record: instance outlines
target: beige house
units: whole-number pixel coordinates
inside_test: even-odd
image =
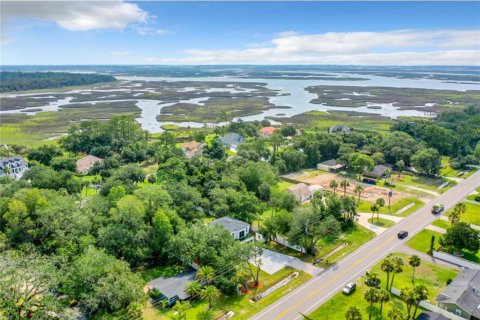
[[[105,160],[92,155],[89,155],[77,160],[76,165],[76,171],[81,174],[87,174],[91,170],[95,163],[97,163],[102,164]]]
[[[297,184],[292,186],[287,189],[287,191],[293,194],[297,200],[301,203],[308,201],[312,196],[312,192],[308,186],[304,183],[299,183]]]

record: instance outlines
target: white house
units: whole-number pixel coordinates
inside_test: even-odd
[[[249,233],[250,231],[250,224],[230,217],[223,217],[210,222],[210,226],[214,226],[219,225],[221,226],[230,232],[233,238],[237,239],[237,240],[245,238]]]
[[[11,157],[0,159],[0,176],[4,176],[8,175],[15,179],[20,179],[25,171],[28,170],[28,164],[22,157],[18,156],[13,156],[15,157]]]

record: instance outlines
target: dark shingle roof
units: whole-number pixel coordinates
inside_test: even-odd
[[[178,297],[181,301],[186,299],[190,296],[184,291],[189,282],[195,280],[195,271],[187,271],[179,274],[175,276],[167,278],[161,277],[155,279],[148,282],[149,285],[158,290],[165,296],[169,299],[176,297]]]
[[[418,320],[447,320],[449,319],[440,314],[433,312],[428,311],[424,311],[415,319]]]
[[[390,169],[388,166],[384,165],[375,165],[372,171],[365,171],[363,174],[367,176],[375,177],[379,178],[384,176],[385,171]]]
[[[234,232],[244,230],[244,229],[249,227],[249,224],[245,222],[229,217],[223,217],[210,222],[210,226],[220,225],[224,227],[227,231]]]
[[[480,305],[480,270],[466,269],[461,272],[444,290],[444,291],[437,296],[436,300],[439,302],[455,304],[470,314],[472,314],[477,311]]]

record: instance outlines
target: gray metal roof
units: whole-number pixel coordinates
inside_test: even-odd
[[[220,225],[224,227],[227,230],[231,232],[235,232],[243,230],[251,226],[247,223],[230,217],[223,217],[210,222],[210,226]]]
[[[238,147],[239,144],[245,141],[245,138],[240,135],[239,134],[230,132],[231,133],[227,133],[226,135],[219,139],[220,142],[225,145],[229,147],[233,147],[234,148]]]
[[[466,269],[461,272],[444,290],[444,291],[437,296],[436,300],[439,302],[455,304],[470,314],[472,314],[476,312],[480,305],[480,270]]]
[[[340,165],[342,165],[338,163],[336,159],[331,159],[320,163],[322,165],[324,165],[332,167],[338,165],[336,164]]]
[[[169,299],[177,297],[181,300],[186,300],[189,296],[185,291],[185,289],[189,282],[195,280],[195,271],[185,271],[175,276],[166,278],[162,277],[157,278],[148,282],[149,285],[158,290],[165,296]]]

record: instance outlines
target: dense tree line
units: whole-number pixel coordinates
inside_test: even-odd
[[[61,72],[12,72],[2,71],[0,74],[0,92],[18,91],[51,88],[58,88],[68,86],[77,86],[93,84],[103,82],[115,81],[114,77],[109,75],[95,74],[81,74]]]

